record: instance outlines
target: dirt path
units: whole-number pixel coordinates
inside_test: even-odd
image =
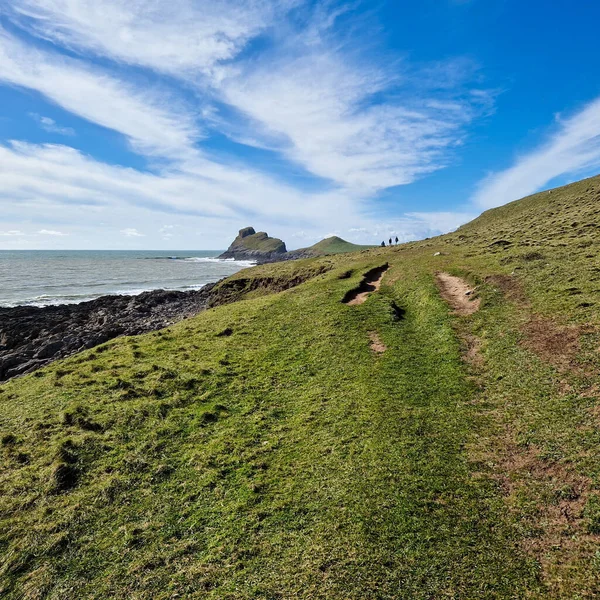
[[[370,294],[379,290],[381,285],[382,280],[385,273],[389,268],[387,264],[370,271],[366,273],[359,287],[348,293],[344,299],[343,302],[351,306],[359,305],[364,303]]]
[[[379,336],[376,332],[370,332],[369,334],[370,344],[371,350],[377,354],[382,354],[388,349],[385,345],[381,340]]]
[[[472,314],[478,310],[480,305],[480,298],[473,298],[473,289],[464,280],[459,277],[453,276],[447,273],[440,272],[436,274],[436,280],[442,296],[454,309],[454,313],[464,316]]]

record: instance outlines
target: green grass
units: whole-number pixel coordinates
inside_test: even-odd
[[[591,224],[600,224],[596,208],[599,180],[590,180],[490,212],[451,235],[391,248],[258,267],[239,273],[222,285],[224,297],[241,301],[214,309],[162,331],[138,337],[118,339],[0,387],[0,441],[4,467],[0,475],[0,597],[13,598],[73,598],[108,598],[357,598],[593,598],[600,594],[600,483],[598,283],[598,245]],[[440,269],[469,278],[483,302],[479,312],[467,318],[451,315],[436,290],[433,274]],[[360,306],[346,306],[340,301],[368,270],[386,262],[390,265],[381,290]],[[551,347],[530,326],[543,317],[546,329],[559,332]],[[379,356],[368,347],[370,333],[376,332],[388,350]],[[479,348],[478,360],[465,362],[468,346]]]
[[[312,252],[316,255],[325,255],[355,252],[371,248],[374,246],[363,245],[359,245],[348,242],[336,236],[332,236],[323,240],[304,250]]]
[[[257,232],[257,233],[240,238],[236,238],[235,242],[242,246],[248,250],[267,252],[275,252],[284,251],[285,247],[284,243],[279,239],[270,237],[264,232]]]

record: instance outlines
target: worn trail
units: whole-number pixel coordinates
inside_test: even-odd
[[[474,297],[474,291],[472,287],[460,277],[455,276],[442,272],[436,273],[436,280],[442,296],[454,310],[455,313],[460,315],[465,316],[475,313],[480,308],[480,299]]]

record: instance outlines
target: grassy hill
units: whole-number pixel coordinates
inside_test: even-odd
[[[314,256],[355,252],[371,248],[374,246],[363,245],[359,245],[348,242],[337,236],[332,236],[321,241],[308,248],[299,250],[316,255]]]
[[[453,234],[391,248],[268,265],[242,271],[221,285],[235,303],[213,309],[157,333],[118,339],[0,387],[0,598],[321,598],[325,599],[472,598],[591,598],[600,595],[600,334],[599,330],[600,252],[600,178],[595,178],[491,210]],[[435,274],[440,271],[466,279],[481,303],[478,311],[466,317],[452,313],[438,291]],[[369,271],[388,264],[380,290],[355,307],[341,302]]]

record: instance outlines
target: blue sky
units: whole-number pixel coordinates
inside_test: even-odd
[[[537,191],[600,172],[600,57],[597,43],[600,4],[591,1],[443,0],[399,1],[203,0],[0,0],[0,249],[55,248],[209,249],[226,247],[239,228],[250,225],[285,239],[290,248],[308,245],[332,233],[359,243],[376,243],[393,235],[407,241],[449,231],[485,210]]]

